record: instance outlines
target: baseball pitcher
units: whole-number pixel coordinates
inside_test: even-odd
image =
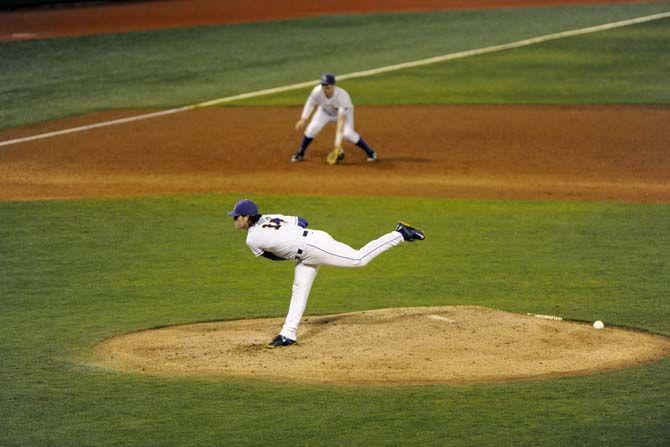
[[[246,243],[256,257],[262,256],[273,261],[295,260],[294,279],[289,309],[281,332],[269,343],[270,347],[288,346],[296,343],[298,327],[306,307],[312,285],[320,266],[325,265],[350,268],[363,267],[385,251],[406,241],[425,240],[425,233],[402,222],[398,223],[393,231],[370,242],[358,250],[336,240],[324,231],[308,229],[308,222],[304,218],[277,214],[259,214],[258,206],[250,200],[244,199],[237,202],[228,215],[233,217],[235,229],[247,230]]]

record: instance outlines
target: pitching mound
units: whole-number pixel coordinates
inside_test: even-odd
[[[289,347],[270,349],[265,345],[279,330],[284,318],[241,320],[176,326],[121,335],[102,342],[94,348],[102,364],[115,369],[167,376],[214,376],[249,377],[282,381],[352,385],[455,384],[504,381],[587,374],[598,371],[620,369],[656,360],[670,354],[670,339],[616,328],[594,329],[591,325],[544,319],[473,306],[386,309],[318,317],[307,317],[301,327],[299,343]]]

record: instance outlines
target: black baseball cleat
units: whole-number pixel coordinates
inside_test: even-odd
[[[367,157],[367,162],[374,162],[378,161],[377,153],[375,151],[371,151],[373,152]]]
[[[304,155],[300,154],[301,153],[296,153],[291,157],[291,161],[292,163],[305,161],[304,160]]]
[[[281,335],[277,335],[269,344],[269,347],[275,347],[288,346],[292,345],[296,343],[296,341]]]
[[[425,235],[422,231],[415,228],[403,222],[399,222],[396,226],[395,231],[399,232],[403,237],[405,241],[423,240],[425,239]]]

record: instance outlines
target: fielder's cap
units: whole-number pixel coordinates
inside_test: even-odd
[[[258,206],[252,201],[248,199],[242,199],[237,202],[234,207],[232,211],[228,212],[227,215],[235,217],[238,216],[253,216],[258,214]]]
[[[335,75],[331,73],[326,73],[322,74],[321,79],[320,78],[321,85],[332,85],[336,84]]]

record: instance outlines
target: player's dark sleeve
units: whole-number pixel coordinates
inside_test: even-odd
[[[280,257],[271,252],[265,251],[260,255],[268,259],[275,261],[283,261],[288,259],[282,258]]]
[[[308,225],[309,224],[307,220],[301,217],[298,217],[298,225],[303,228],[306,228]]]

